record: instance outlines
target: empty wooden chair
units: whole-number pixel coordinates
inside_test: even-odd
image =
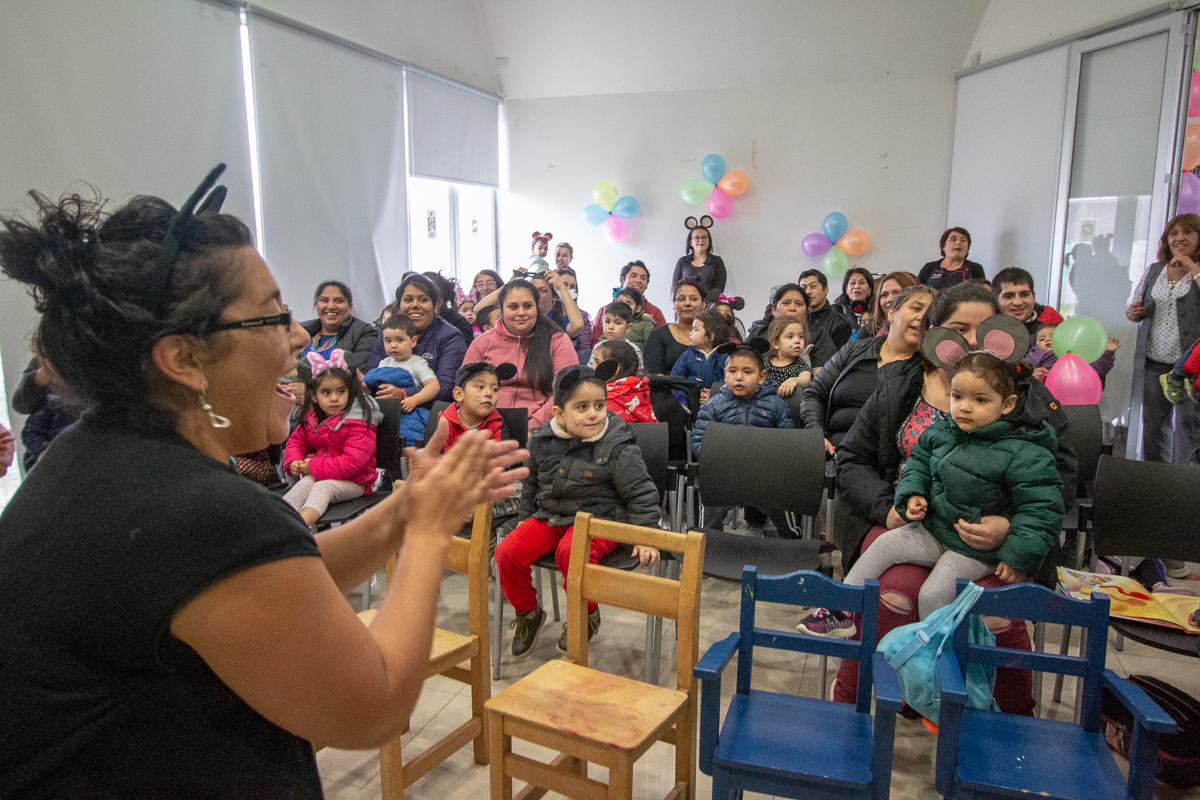
[[[631,798],[633,765],[657,740],[675,744],[675,783],[667,798],[694,797],[695,695],[692,673],[698,653],[699,601],[705,537],[697,532],[682,534],[595,519],[582,511],[576,517],[568,579],[568,660],[551,661],[493,697],[487,704],[490,721],[492,800],[512,800],[512,778],[530,783],[523,797],[540,797],[548,789],[575,798]],[[669,689],[588,668],[587,602],[595,602],[676,620],[678,633],[676,689]],[[683,554],[679,581],[587,563],[592,536]],[[553,762],[546,764],[511,752],[513,736],[561,752]],[[608,786],[587,776],[588,761],[609,767]]]

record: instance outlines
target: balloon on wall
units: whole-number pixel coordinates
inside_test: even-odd
[[[1184,171],[1181,176],[1177,208],[1177,214],[1192,213],[1200,213],[1200,177],[1189,171]]]
[[[707,198],[709,213],[714,217],[720,219],[728,217],[732,210],[732,198],[743,194],[749,187],[749,178],[745,173],[739,170],[726,171],[725,159],[716,154],[708,154],[701,162],[702,178],[689,179],[682,184],[680,194],[684,202],[690,205],[698,204]]]
[[[1093,405],[1099,402],[1103,389],[1099,375],[1084,359],[1072,353],[1067,353],[1058,360],[1046,377],[1046,386],[1062,405]]]
[[[639,213],[640,206],[636,198],[629,196],[618,197],[616,188],[608,181],[601,181],[594,186],[593,193],[594,203],[585,207],[582,212],[583,222],[592,227],[602,226],[607,239],[615,243],[621,243],[628,233],[624,221]]]
[[[823,270],[829,277],[843,274],[849,267],[848,255],[861,255],[870,247],[870,238],[863,230],[848,230],[849,224],[847,217],[839,211],[827,214],[822,223],[823,232],[814,232],[805,236],[801,243],[801,248],[805,255],[815,258],[821,257]]]
[[[1193,71],[1191,75],[1188,109],[1188,117],[1194,117],[1200,116],[1200,71]]]
[[[1108,337],[1105,329],[1100,322],[1089,316],[1078,315],[1067,318],[1055,328],[1052,339],[1052,348],[1055,354],[1061,358],[1068,354],[1074,354],[1089,364],[1100,358],[1106,350]]]
[[[1186,126],[1182,163],[1183,170],[1189,171],[1200,165],[1200,123],[1193,123]]]

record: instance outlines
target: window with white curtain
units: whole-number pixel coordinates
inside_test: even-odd
[[[410,237],[413,269],[421,272],[434,271],[457,280],[460,286],[469,286],[473,276],[483,269],[496,269],[495,246],[495,190],[491,188],[415,177],[410,177],[408,183]]]
[[[476,90],[472,90],[420,70],[410,68],[405,72],[409,123],[410,149],[410,174],[415,177],[486,186],[496,188],[499,182],[499,136],[498,97]]]

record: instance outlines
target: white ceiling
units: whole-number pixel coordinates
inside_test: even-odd
[[[511,98],[525,98],[721,88],[755,88],[806,80],[885,80],[889,78],[948,77],[962,66],[988,4],[984,0],[715,0],[477,0],[492,55],[509,61],[496,69],[501,94]]]

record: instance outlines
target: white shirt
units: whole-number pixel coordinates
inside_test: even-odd
[[[1156,301],[1149,334],[1146,357],[1151,360],[1166,363],[1174,363],[1182,354],[1176,302],[1185,296],[1193,288],[1194,278],[1190,273],[1186,274],[1172,287],[1167,276],[1168,269],[1165,265],[1151,289],[1151,297]]]

